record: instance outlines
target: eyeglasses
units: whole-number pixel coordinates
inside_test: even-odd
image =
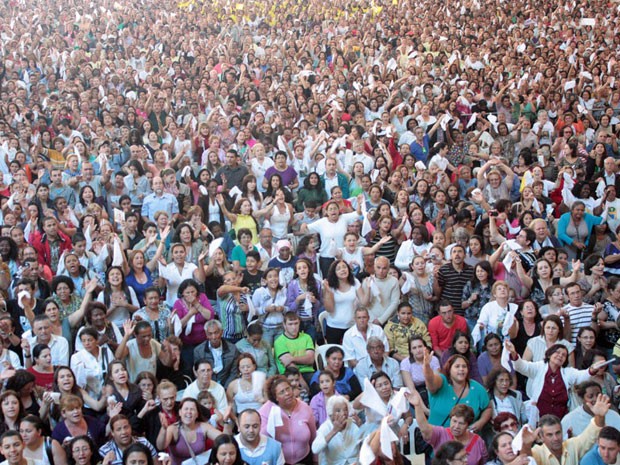
[[[88,446],[84,446],[82,447],[76,447],[72,449],[72,453],[76,454],[82,452],[82,453],[86,453],[90,452],[90,448]]]

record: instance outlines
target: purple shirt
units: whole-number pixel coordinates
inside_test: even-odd
[[[297,177],[297,172],[291,166],[287,166],[286,170],[282,171],[278,170],[274,165],[266,170],[265,175],[265,179],[269,180],[274,174],[279,174],[282,179],[282,185],[288,187]]]
[[[481,437],[476,434],[473,434],[471,440],[466,446],[468,465],[481,465],[486,463],[488,458],[486,447]],[[449,428],[433,426],[432,433],[429,443],[433,448],[435,450],[446,442],[455,440]]]

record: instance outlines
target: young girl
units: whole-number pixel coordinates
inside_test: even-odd
[[[198,403],[210,414],[209,423],[220,430],[223,429],[220,423],[223,419],[223,415],[216,407],[216,400],[212,393],[206,390],[198,393],[197,399]]]
[[[322,371],[319,376],[319,384],[320,392],[314,396],[310,402],[310,407],[311,407],[316,421],[317,427],[321,426],[328,418],[326,407],[328,399],[337,393],[335,386],[335,379],[333,373],[326,371]]]
[[[265,273],[264,278],[266,286],[258,288],[254,293],[252,300],[257,313],[263,319],[262,324],[264,332],[263,338],[270,346],[280,334],[284,333],[282,325],[283,319],[283,315],[287,298],[287,293],[286,288],[281,285],[279,279],[279,268],[269,268]]]
[[[338,259],[341,259],[348,263],[352,270],[354,275],[357,275],[364,270],[364,256],[376,253],[382,245],[390,241],[392,237],[388,235],[383,237],[372,247],[363,247],[358,245],[359,241],[359,237],[357,233],[350,232],[345,234],[344,239],[344,247],[338,249],[336,255]]]
[[[241,287],[242,274],[234,271],[229,271],[224,274],[223,279],[223,284],[217,291],[217,302],[220,313],[220,318],[223,328],[223,338],[235,343],[242,339],[246,326],[246,313],[248,312],[247,297],[248,299],[249,288],[245,287]]]

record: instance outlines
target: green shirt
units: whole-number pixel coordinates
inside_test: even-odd
[[[314,343],[309,335],[306,334],[301,331],[297,338],[293,339],[288,337],[284,334],[277,337],[274,343],[274,353],[279,374],[284,374],[285,367],[280,360],[280,356],[287,354],[295,357],[305,355],[308,349],[314,351]],[[296,364],[301,373],[309,373],[314,372],[313,364],[309,365]]]

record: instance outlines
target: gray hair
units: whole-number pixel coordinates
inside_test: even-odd
[[[332,416],[334,408],[338,405],[342,405],[340,404],[346,405],[347,409],[349,409],[349,402],[344,396],[336,394],[336,395],[331,396],[328,400],[326,406],[326,412],[328,416]]]
[[[205,323],[204,328],[205,332],[210,329],[214,327],[216,327],[221,331],[223,331],[223,327],[220,321],[213,319],[215,320],[210,320]]]

